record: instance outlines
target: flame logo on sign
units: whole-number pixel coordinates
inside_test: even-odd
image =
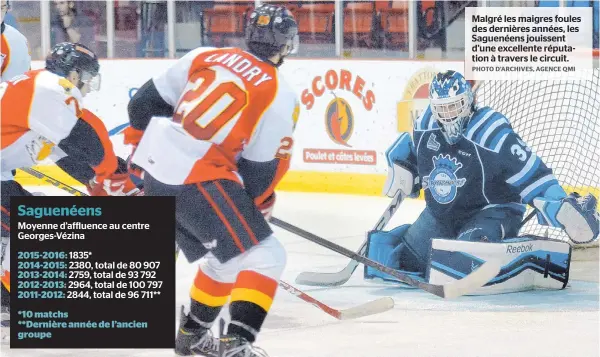
[[[325,115],[325,123],[328,134],[333,141],[344,146],[351,147],[348,143],[348,141],[352,135],[354,126],[354,116],[350,105],[343,99],[334,95],[334,99],[328,104]]]

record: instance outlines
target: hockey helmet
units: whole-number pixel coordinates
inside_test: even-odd
[[[463,75],[455,71],[450,70],[438,73],[433,79],[430,85],[429,90],[430,107],[434,118],[438,121],[447,140],[451,144],[458,142],[462,136],[462,132],[465,124],[472,114],[473,94],[470,84],[466,80]]]
[[[271,51],[271,55],[267,54],[256,53],[257,56],[269,57],[281,50],[281,48],[287,44],[291,44],[290,51],[283,56],[297,53],[299,46],[298,27],[297,23],[292,14],[289,10],[282,6],[263,4],[255,9],[251,14],[247,23],[245,37],[246,43],[251,50],[255,44],[261,45]]]
[[[99,71],[100,67],[97,57],[94,52],[84,45],[77,43],[64,42],[55,45],[52,49],[51,53],[46,57],[46,69],[51,72],[61,76],[67,77],[73,70],[79,74],[80,82],[77,86],[81,89],[84,84],[88,83],[91,89],[98,91],[100,88],[100,75]]]

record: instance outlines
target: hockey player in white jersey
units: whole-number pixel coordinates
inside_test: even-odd
[[[489,107],[477,107],[470,85],[460,73],[448,71],[436,75],[431,83],[429,92],[430,104],[414,124],[413,138],[407,133],[402,133],[386,153],[389,168],[384,193],[391,197],[400,191],[403,196],[418,196],[422,189],[425,194],[426,208],[414,224],[400,226],[388,232],[375,230],[368,235],[367,256],[391,267],[407,271],[437,284],[461,278],[489,259],[498,260],[504,264],[501,273],[477,293],[496,293],[526,290],[538,287],[563,289],[567,283],[571,248],[566,242],[546,240],[539,237],[518,238],[518,234],[527,204],[536,207],[540,224],[563,229],[574,244],[588,243],[596,239],[600,231],[596,199],[592,194],[582,197],[575,193],[567,194],[548,167],[543,162],[512,129],[508,118]],[[367,267],[364,277],[389,279],[390,277]]]
[[[7,0],[0,0],[1,7],[2,21],[1,25],[0,64],[1,71],[0,76],[0,83],[29,71],[31,66],[31,58],[28,45],[27,40],[20,32],[13,27],[4,23],[4,18],[7,12],[10,8],[10,2]]]
[[[4,82],[9,79],[22,74],[30,69],[31,61],[27,39],[17,30],[3,21],[10,8],[10,4],[9,0],[0,0],[0,10],[1,22],[0,27],[1,31],[0,42],[0,82]],[[0,305],[1,310],[0,323],[2,330],[1,338],[3,343],[7,342],[7,330],[9,326],[10,317],[8,308],[9,302],[8,291],[5,286],[6,278],[4,278],[0,292]],[[5,255],[8,254],[7,249],[9,242],[9,238],[4,234],[2,234],[1,241],[1,248],[0,261],[2,265],[0,268],[0,276],[5,277],[4,268],[8,264],[4,264]]]
[[[246,32],[247,51],[237,48],[198,48],[185,55],[164,73],[155,76],[140,88],[129,104],[130,127],[124,132],[126,143],[137,146],[132,161],[144,169],[144,189],[147,196],[176,196],[177,243],[190,263],[199,261],[199,269],[190,289],[190,310],[182,312],[175,348],[176,354],[231,357],[265,357],[266,353],[253,345],[273,302],[286,259],[285,250],[274,235],[267,221],[275,204],[275,187],[289,168],[294,130],[299,108],[297,96],[278,71],[283,59],[298,48],[297,25],[291,13],[283,7],[266,4],[255,9],[249,17]],[[227,335],[218,340],[213,337],[210,330],[224,305],[229,302],[231,320],[227,328]]]
[[[61,160],[67,157],[77,162],[85,163],[94,173],[97,186],[114,186],[117,167],[117,159],[112,148],[106,129],[100,120],[90,112],[83,108],[82,99],[89,91],[99,87],[99,65],[96,55],[82,44],[62,43],[54,46],[46,61],[46,68],[27,72],[0,84],[1,156],[1,208],[2,238],[8,241],[4,252],[2,282],[2,304],[3,312],[8,312],[10,305],[9,295],[10,289],[10,198],[14,196],[28,196],[32,195],[14,179],[14,170],[21,168],[29,168],[46,159]]]

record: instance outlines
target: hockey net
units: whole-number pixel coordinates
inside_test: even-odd
[[[509,119],[514,129],[544,162],[550,167],[561,184],[569,192],[579,192],[582,196],[590,192],[600,199],[600,68],[589,72],[589,80],[583,81],[483,81],[476,83],[476,102],[486,105],[503,114]],[[535,216],[521,229],[521,234],[531,234],[569,241],[568,237],[562,230],[539,225]],[[578,245],[573,248],[598,247],[598,241],[585,245]]]

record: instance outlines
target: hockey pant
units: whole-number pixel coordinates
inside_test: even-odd
[[[285,266],[286,256],[284,248],[273,235],[272,231],[250,196],[239,183],[226,180],[219,180],[179,186],[165,185],[146,173],[144,180],[145,194],[149,196],[176,196],[176,205],[177,243],[189,262],[200,260],[199,269],[190,292],[191,297],[190,316],[197,323],[208,328],[214,323],[222,307],[228,302],[231,318],[227,333],[239,335],[252,342],[260,330],[273,301],[281,275]]]

